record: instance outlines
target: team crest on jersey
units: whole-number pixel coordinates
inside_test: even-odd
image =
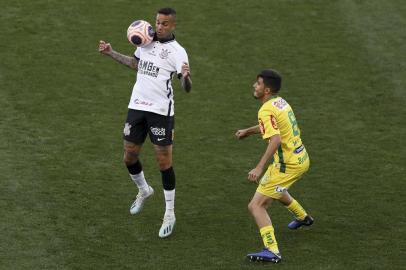
[[[170,53],[168,49],[162,49],[162,50],[159,55],[161,59],[167,59],[169,55],[169,53]]]
[[[287,105],[288,103],[282,98],[278,99],[278,100],[273,102],[273,105],[279,109],[280,110],[284,109]]]
[[[271,123],[273,128],[276,130],[278,130],[277,120],[276,120],[275,116],[271,115],[270,118]]]
[[[125,126],[123,132],[125,136],[129,136],[131,131],[131,127],[132,127],[129,123],[125,123]]]

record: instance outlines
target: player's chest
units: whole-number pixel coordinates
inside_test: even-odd
[[[149,46],[143,50],[140,56],[140,65],[147,66],[153,65],[168,70],[172,70],[176,69],[173,58],[174,58],[174,53],[171,49],[170,47],[164,46],[158,43],[157,43],[152,46]]]

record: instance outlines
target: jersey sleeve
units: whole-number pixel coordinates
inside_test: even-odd
[[[189,63],[188,58],[188,56],[185,50],[183,49],[177,52],[175,57],[175,61],[176,71],[179,79],[181,76],[181,69],[183,64],[185,63]]]
[[[275,113],[271,110],[263,110],[258,113],[258,119],[262,137],[264,140],[269,138],[275,135],[280,134],[280,131],[278,127]]]
[[[138,61],[140,58],[140,47],[137,47],[136,51],[134,52],[134,56]]]

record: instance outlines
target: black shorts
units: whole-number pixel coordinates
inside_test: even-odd
[[[151,141],[153,144],[163,146],[170,145],[173,143],[174,125],[174,116],[165,116],[150,112],[130,109],[129,108],[127,118],[123,132],[123,139],[125,140],[139,145],[144,143],[148,132]]]

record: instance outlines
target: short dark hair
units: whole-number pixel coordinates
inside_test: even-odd
[[[176,17],[176,10],[172,8],[168,7],[163,8],[159,9],[157,13],[160,14],[167,15],[171,15],[175,17]]]
[[[257,76],[257,78],[261,77],[263,80],[265,86],[271,88],[271,90],[275,93],[279,92],[279,91],[281,88],[282,78],[280,74],[275,70],[269,69],[268,69],[261,71]]]

